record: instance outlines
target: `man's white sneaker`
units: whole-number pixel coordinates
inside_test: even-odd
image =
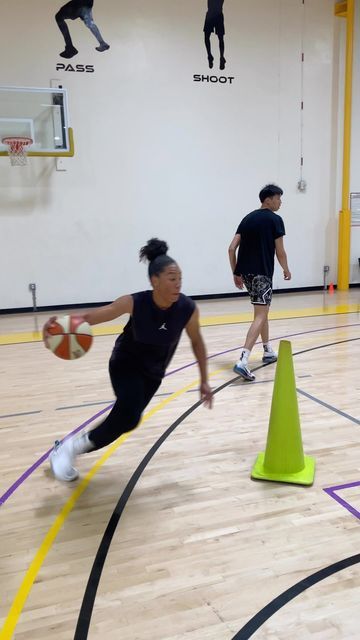
[[[262,360],[262,361],[264,364],[276,362],[277,360],[277,354],[272,349],[270,350],[264,349]]]
[[[79,474],[76,468],[73,467],[74,457],[75,459],[73,444],[73,438],[70,438],[63,442],[56,441],[54,448],[50,454],[49,459],[51,468],[55,478],[61,481],[68,482],[74,481],[78,478]]]
[[[254,381],[255,379],[255,375],[240,361],[234,365],[233,371],[248,381]]]

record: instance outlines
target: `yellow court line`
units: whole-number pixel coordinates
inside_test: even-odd
[[[14,599],[4,624],[0,632],[0,640],[11,640],[20,616],[35,580],[50,549],[63,525],[79,499],[88,486],[91,480],[108,459],[131,434],[133,432],[128,432],[120,437],[102,456],[93,466],[72,494],[63,507],[45,536],[25,575],[18,591]],[[169,403],[193,387],[200,383],[196,380],[177,391],[173,393],[167,398],[163,400],[152,409],[146,413],[141,421],[141,424],[149,419],[163,408]],[[209,377],[213,376],[228,369],[230,367],[225,367],[212,372]]]
[[[352,313],[360,312],[360,304],[345,304],[333,305],[326,307],[319,307],[299,309],[291,309],[280,311],[270,311],[269,318],[271,320],[279,319],[300,318],[316,316]],[[222,325],[249,322],[253,319],[253,312],[247,312],[240,314],[233,314],[210,316],[205,316],[200,319],[200,325],[204,327],[212,325]],[[29,332],[17,333],[0,335],[0,346],[33,342],[39,342],[43,339],[40,331]],[[113,324],[115,325],[99,326],[93,328],[93,335],[98,336],[114,335],[121,333],[124,327],[124,324]]]
[[[32,332],[23,332],[8,334],[0,335],[0,346],[3,345],[17,344],[33,342],[42,342],[42,331],[34,331]],[[99,326],[93,327],[92,331],[94,336],[100,336],[111,335],[121,333],[125,325],[121,324],[119,325],[115,325]]]
[[[270,310],[269,315],[269,320],[294,318],[299,318],[326,315],[350,313],[360,311],[359,305],[355,304],[340,304],[327,307],[321,307],[298,309],[291,309],[279,311]],[[253,311],[241,314],[229,314],[221,316],[207,316],[202,318],[200,324],[204,326],[220,324],[229,324],[252,321],[253,319]]]

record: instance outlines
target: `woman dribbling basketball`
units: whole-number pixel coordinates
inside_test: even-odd
[[[140,259],[149,262],[148,271],[152,289],[120,297],[111,304],[92,310],[83,316],[90,326],[112,320],[124,314],[130,314],[130,318],[121,335],[117,339],[109,363],[110,376],[116,399],[115,403],[106,419],[91,431],[56,444],[50,455],[50,462],[55,478],[64,481],[73,481],[79,476],[74,464],[76,455],[102,448],[111,443],[124,433],[135,429],[141,418],[142,413],[158,389],[179,342],[183,329],[187,331],[200,371],[200,395],[206,406],[212,407],[212,395],[207,376],[206,349],[200,332],[199,321],[199,313],[193,300],[181,293],[181,272],[177,262],[167,255],[167,244],[155,238],[149,241],[140,251]],[[44,338],[46,343],[47,333],[53,317],[44,327]]]

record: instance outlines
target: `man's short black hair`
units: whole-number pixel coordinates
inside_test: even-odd
[[[278,195],[282,196],[283,194],[283,190],[279,187],[273,184],[269,184],[262,188],[262,189],[259,194],[259,198],[262,204],[266,199],[266,198],[270,198],[274,196],[274,195]]]

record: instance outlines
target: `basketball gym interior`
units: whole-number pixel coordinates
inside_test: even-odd
[[[2,7],[0,111],[0,395],[0,640],[259,640],[359,640],[360,564],[359,541],[360,499],[360,0],[105,0],[99,1],[21,0]],[[79,315],[119,297],[150,288],[146,266],[139,261],[139,249],[151,238],[164,239],[182,272],[182,291],[198,305],[213,398],[211,411],[200,402],[198,368],[185,331],[162,384],[145,411],[140,425],[107,447],[79,457],[79,480],[61,484],[52,475],[48,459],[55,441],[88,431],[108,414],[115,400],[107,369],[111,350],[128,317],[94,326],[92,346],[83,357],[66,361],[45,348],[41,329],[50,316]],[[261,339],[248,362],[257,379],[247,383],[232,371],[254,314],[247,292],[235,287],[227,250],[243,217],[260,206],[258,191],[271,182],[283,189],[281,210],[286,232],[284,243],[292,278],[288,282],[276,263],[269,319],[271,343],[278,354],[278,362],[263,364]]]

